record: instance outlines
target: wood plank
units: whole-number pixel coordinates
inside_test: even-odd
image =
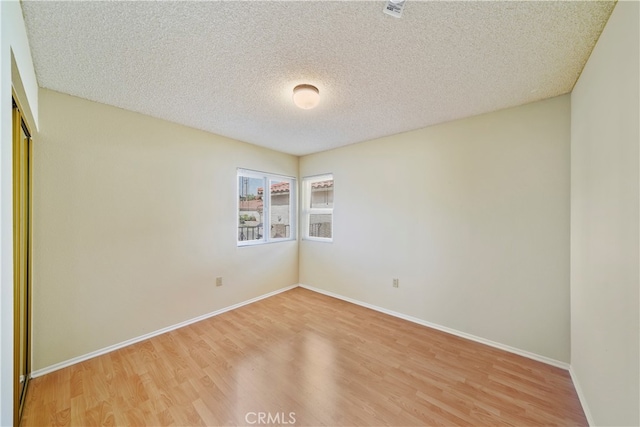
[[[247,414],[255,418],[262,412],[271,417],[272,424],[282,424],[292,412],[297,425],[565,425],[586,426],[587,422],[568,373],[564,370],[303,289],[298,288],[32,380],[22,422],[22,426],[74,425],[248,425]]]

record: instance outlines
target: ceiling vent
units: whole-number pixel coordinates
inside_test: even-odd
[[[383,12],[393,17],[400,18],[402,14],[406,1],[407,0],[388,0]]]

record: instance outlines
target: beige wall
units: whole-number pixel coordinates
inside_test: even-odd
[[[236,247],[236,168],[240,167],[297,176],[297,158],[142,115],[42,89],[40,95],[41,132],[35,137],[34,202],[34,319],[33,368],[37,370],[249,299],[298,282],[298,245],[296,241],[240,248]],[[225,278],[223,287],[215,287],[216,275]]]
[[[305,284],[563,362],[569,362],[569,184],[570,101],[569,95],[303,157],[300,166],[301,176],[333,172],[335,181],[334,243],[302,241],[300,247],[300,282]],[[392,288],[393,277],[399,278],[400,288]]]
[[[639,86],[639,32],[640,10],[638,2],[618,2],[572,94],[571,189],[571,305],[572,369],[593,422],[597,425],[639,425],[639,376],[639,344],[640,328],[639,305],[639,221],[639,140],[640,91]]]

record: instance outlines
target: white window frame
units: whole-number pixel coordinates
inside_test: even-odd
[[[235,238],[238,246],[250,246],[287,241],[297,240],[297,187],[296,178],[288,176],[240,168],[237,168],[236,183],[236,234]],[[263,234],[261,239],[249,240],[239,240],[238,236],[240,226],[240,177],[262,179],[263,183],[263,212],[262,216]],[[271,214],[271,185],[273,181],[281,182],[284,181],[289,181],[289,223],[290,236],[281,238],[270,238]]]
[[[333,242],[334,230],[334,213],[335,201],[333,204],[334,207],[330,208],[311,208],[311,188],[313,183],[329,180],[333,180],[335,189],[335,183],[333,173],[303,177],[302,180],[302,205],[301,210],[302,222],[302,239],[305,240],[325,242]],[[310,216],[313,214],[331,214],[331,238],[309,236],[309,228]],[[334,191],[334,198],[335,196],[335,190]]]

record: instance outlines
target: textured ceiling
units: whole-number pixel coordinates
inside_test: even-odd
[[[564,94],[571,91],[615,3],[599,1],[484,1],[478,2],[408,0],[401,20],[382,13],[385,1],[236,1],[232,2],[72,1],[24,1],[23,8],[39,86],[168,120],[292,154],[302,155]],[[292,88],[301,83],[315,84],[321,92],[321,104],[314,110],[299,110],[291,103]]]

